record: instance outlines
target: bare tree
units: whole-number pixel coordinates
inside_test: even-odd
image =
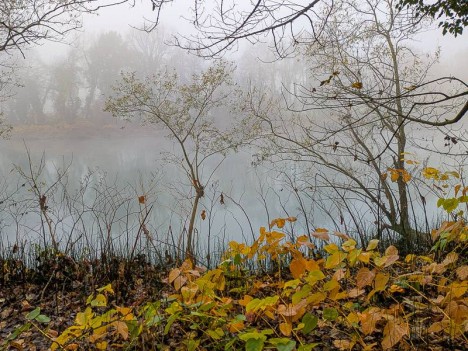
[[[264,148],[265,152],[277,152],[275,157],[298,162],[298,173],[305,163],[312,189],[326,191],[336,210],[335,218],[346,217],[340,220],[343,225],[350,220],[362,228],[361,221],[376,222],[378,235],[387,230],[400,234],[402,246],[412,250],[419,236],[418,219],[421,215],[418,202],[424,201],[423,196],[409,190],[413,159],[407,152],[417,152],[419,146],[412,142],[413,124],[423,122],[442,123],[444,119],[465,104],[466,84],[452,78],[451,89],[458,82],[458,91],[446,92],[440,85],[450,79],[426,81],[434,60],[423,60],[408,43],[422,28],[421,23],[414,19],[410,10],[394,11],[393,1],[343,1],[336,4],[321,37],[321,43],[308,46],[305,53],[309,60],[310,70],[315,76],[316,85],[296,86],[292,103],[286,95],[287,108],[281,112],[281,104],[262,94],[253,94],[249,107],[254,116],[263,121],[276,148],[269,145]],[[418,94],[414,92],[433,83],[439,89]],[[441,98],[439,107],[434,101]]]
[[[14,50],[18,50],[22,51],[24,47],[46,40],[61,40],[66,33],[81,27],[81,14],[95,12],[100,8],[129,2],[129,0],[63,0],[59,1],[43,0],[5,0],[0,3],[0,52]]]
[[[226,51],[237,47],[239,42],[245,40],[255,44],[269,36],[273,37],[274,49],[280,57],[293,53],[296,44],[305,40],[312,41],[320,36],[322,25],[328,16],[318,7],[323,1],[318,0],[306,1],[282,0],[278,1],[266,0],[251,0],[247,2],[239,2],[235,0],[217,0],[212,2],[195,0],[184,18],[193,26],[191,35],[185,36],[174,37],[176,44],[201,56],[208,57],[218,57],[223,55]],[[154,20],[146,24],[145,29],[149,31],[155,28],[159,22],[162,8],[174,0],[151,0],[156,14]]]
[[[124,74],[121,84],[115,89],[115,95],[106,102],[106,110],[110,111],[113,115],[127,119],[139,119],[148,124],[152,124],[161,128],[174,142],[179,151],[170,155],[168,159],[178,166],[182,168],[187,177],[192,194],[191,209],[188,222],[186,256],[194,261],[194,237],[195,223],[200,201],[205,196],[205,187],[228,151],[234,149],[243,143],[241,130],[241,126],[234,128],[223,128],[219,122],[214,119],[214,114],[221,106],[229,106],[231,97],[235,95],[234,87],[230,77],[232,70],[226,62],[218,62],[199,75],[194,75],[192,81],[187,84],[180,83],[176,74],[167,72],[160,73],[142,80],[138,79],[135,74]],[[210,167],[206,164],[209,159],[215,159],[215,165]]]

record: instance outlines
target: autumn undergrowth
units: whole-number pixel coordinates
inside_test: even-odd
[[[439,200],[438,205],[453,216],[431,232],[432,248],[426,254],[409,254],[401,257],[396,246],[382,247],[378,239],[370,240],[365,247],[359,247],[356,241],[344,233],[317,230],[311,235],[324,244],[319,256],[308,234],[289,242],[283,229],[286,223],[296,221],[294,217],[274,219],[268,227],[262,227],[254,243],[230,242],[219,265],[211,270],[187,260],[167,270],[160,278],[161,286],[157,293],[144,295],[136,285],[134,294],[143,296],[127,301],[118,298],[120,286],[112,283],[101,285],[85,298],[65,327],[58,330],[55,321],[38,306],[30,306],[24,314],[25,322],[12,331],[2,344],[3,349],[20,347],[21,335],[33,331],[53,350],[243,350],[250,351],[273,350],[285,351],[332,350],[464,350],[468,342],[468,225],[459,206],[468,202],[468,188],[456,185],[451,193]],[[427,178],[436,181],[443,176],[439,171],[426,172]]]

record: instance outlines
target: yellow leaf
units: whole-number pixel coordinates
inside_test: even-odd
[[[374,289],[377,291],[384,291],[389,280],[389,274],[385,273],[378,273],[375,278],[375,284]]]
[[[391,176],[391,180],[392,182],[396,182],[399,178],[400,174],[397,170],[393,169],[389,169]]]
[[[378,245],[379,241],[378,239],[373,239],[371,240],[370,240],[366,249],[366,251],[370,251],[375,249]]]
[[[363,84],[360,82],[355,82],[351,84],[351,87],[357,89],[361,89],[363,88]]]
[[[347,257],[347,254],[343,252],[337,251],[335,252],[327,258],[325,265],[326,270],[327,269],[330,269],[337,268],[340,263]]]
[[[368,263],[367,264],[370,262],[371,254],[370,252],[363,252],[358,255],[359,262],[360,261],[364,263]]]
[[[106,350],[107,348],[108,342],[106,341],[101,341],[103,342],[99,342],[95,344],[96,348],[99,350]]]
[[[454,297],[458,298],[464,295],[468,289],[468,281],[464,280],[466,281],[464,281],[460,283],[456,282],[452,283],[449,287],[451,293]],[[466,316],[467,318],[468,316],[468,315]]]
[[[311,295],[307,297],[307,303],[311,304],[312,305],[317,305],[319,304],[326,299],[327,295],[325,293],[321,292],[316,292],[318,293],[311,294]]]
[[[377,267],[381,267],[382,266],[386,263],[387,259],[387,257],[385,256],[383,257],[374,257],[374,262]]]
[[[327,253],[332,254],[336,252],[337,251],[339,251],[339,249],[337,245],[333,243],[332,243],[330,244],[329,244],[325,246],[324,245],[324,249]]]
[[[107,300],[106,296],[102,294],[98,294],[91,302],[91,306],[96,307],[103,307],[107,306]]]
[[[354,239],[350,239],[348,240],[342,244],[342,247],[343,251],[348,252],[354,249],[355,248],[357,243],[356,242]]]
[[[107,285],[96,290],[99,292],[107,292],[111,294],[114,294],[114,290],[112,289],[112,285],[110,284]]]
[[[276,225],[279,229],[283,228],[286,222],[286,220],[282,218],[276,218],[278,219],[274,219],[270,224],[270,228],[271,228]]]
[[[429,167],[426,168],[422,170],[422,175],[427,179],[439,179],[439,170],[435,168]]]

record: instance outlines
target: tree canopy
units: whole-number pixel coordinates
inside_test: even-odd
[[[464,27],[468,25],[468,1],[464,0],[439,0],[435,2],[430,2],[422,0],[400,0],[398,6],[400,9],[406,6],[411,6],[416,10],[415,17],[422,17],[427,15],[435,19],[440,19],[439,26],[443,28],[443,34],[450,33],[454,35],[455,37],[462,34]]]

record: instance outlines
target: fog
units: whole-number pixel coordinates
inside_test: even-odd
[[[213,62],[199,58],[172,44],[174,35],[189,34],[191,26],[181,16],[187,11],[177,2],[163,10],[160,25],[149,33],[139,30],[155,16],[150,3],[138,2],[132,7],[126,5],[101,9],[97,14],[83,14],[83,29],[69,33],[61,43],[45,42],[9,56],[8,60],[15,68],[11,75],[18,84],[10,84],[2,92],[1,110],[8,124],[13,127],[10,138],[0,138],[0,159],[3,196],[0,215],[2,247],[7,249],[19,243],[46,245],[44,216],[37,204],[37,187],[47,191],[47,201],[56,239],[62,247],[74,252],[93,249],[97,253],[107,250],[103,243],[115,245],[117,251],[135,254],[135,248],[157,260],[160,252],[182,255],[193,199],[196,194],[185,172],[179,147],[166,128],[136,119],[127,122],[105,111],[106,101],[116,95],[115,88],[123,72],[135,72],[136,77],[142,79],[158,72],[176,72],[182,83],[189,84],[192,76],[208,68]],[[276,144],[252,137],[248,144],[212,158],[201,167],[205,193],[195,221],[197,250],[206,262],[219,256],[229,240],[252,241],[258,234],[258,229],[277,217],[297,217],[298,221],[284,229],[291,237],[312,232],[319,226],[360,236],[365,228],[371,236],[375,231],[374,216],[380,217],[379,210],[360,205],[360,193],[346,204],[340,193],[321,189],[331,181],[348,181],[322,167],[321,154],[338,152],[336,164],[349,155],[358,159],[358,152],[344,147],[349,139],[339,139],[327,124],[341,124],[339,115],[332,108],[308,113],[305,118],[292,115],[290,120],[274,119],[275,128],[283,128],[288,138],[293,138],[306,121],[313,121],[310,136],[321,140],[320,163],[290,148],[287,153],[271,148]],[[234,62],[233,80],[244,93],[244,100],[237,101],[237,108],[257,91],[270,93],[285,103],[295,100],[291,94],[301,88],[315,86],[327,76],[313,68],[314,60],[303,53],[277,61],[270,48],[272,40],[267,36],[264,43],[241,43],[238,49],[225,55],[225,59]],[[422,164],[455,170],[463,174],[466,154],[466,122],[452,127],[433,128],[417,125],[409,128],[408,152]],[[440,58],[430,69],[427,80],[442,76],[455,76],[461,80],[468,80],[465,61],[468,53],[467,39],[441,35],[440,29],[433,25],[415,37],[413,48],[423,62],[430,62],[432,53],[440,46]],[[411,209],[415,215],[424,217],[424,231],[441,216],[434,204],[439,195],[430,185],[424,190],[412,190],[411,195],[420,202]],[[245,112],[226,105],[219,107],[209,116],[217,126],[225,127]],[[379,143],[374,143],[376,135],[392,140],[386,132],[376,131],[363,124],[360,130],[380,152]],[[381,172],[388,172],[385,163],[402,155],[378,157]],[[443,140],[448,134],[454,139],[449,143]],[[366,174],[365,161],[359,170]],[[435,108],[431,113],[441,113]]]

